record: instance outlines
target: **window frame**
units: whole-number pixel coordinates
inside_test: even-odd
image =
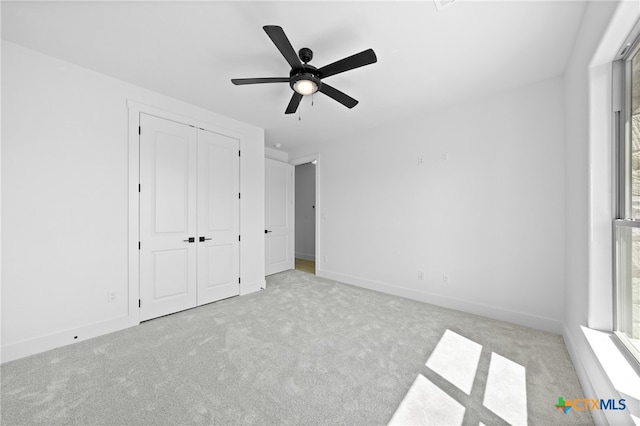
[[[631,342],[629,338],[624,332],[620,331],[621,313],[619,297],[621,297],[619,280],[623,277],[624,272],[620,270],[621,263],[625,261],[621,246],[628,241],[621,241],[620,231],[633,232],[634,227],[640,229],[640,218],[633,218],[632,209],[632,154],[631,150],[632,142],[632,126],[631,122],[632,112],[632,60],[635,55],[640,53],[640,38],[638,34],[640,27],[636,26],[612,63],[612,122],[613,156],[614,160],[613,169],[613,222],[612,226],[613,258],[613,333],[640,367],[640,348]]]

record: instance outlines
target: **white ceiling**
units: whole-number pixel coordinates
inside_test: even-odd
[[[358,132],[364,129],[439,109],[455,103],[561,75],[564,71],[586,4],[580,1],[458,1],[438,13],[432,0],[405,2],[391,1],[245,2],[225,2],[213,1],[183,2],[150,1],[140,2],[14,2],[2,1],[2,38],[7,40],[251,124],[266,129],[266,146],[281,143],[284,151],[305,142],[321,141]],[[281,25],[295,48],[308,47],[315,53],[311,64],[319,67],[372,47],[378,56],[378,63],[327,78],[326,82],[360,101],[351,111],[323,94],[314,95],[314,107],[306,96],[299,108],[301,117],[283,114],[292,93],[287,83],[244,86],[232,86],[230,78],[288,76],[289,66],[263,30],[263,25]]]

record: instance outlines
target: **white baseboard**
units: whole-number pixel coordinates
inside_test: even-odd
[[[137,317],[133,318],[129,317],[122,317],[120,318],[83,326],[48,335],[3,346],[1,350],[1,362],[3,363],[68,345],[131,327],[139,324]]]
[[[241,296],[259,291],[263,289],[266,289],[266,280],[264,279],[262,280],[250,283],[241,283],[240,288],[240,296]]]
[[[452,298],[431,293],[424,292],[348,275],[337,273],[323,269],[316,269],[316,275],[325,278],[389,294],[461,311],[486,317],[555,333],[562,334],[563,326],[561,321],[536,315],[517,312],[502,308],[459,299]]]
[[[597,393],[590,377],[592,376],[587,371],[575,343],[575,342],[568,329],[564,325],[563,330],[563,338],[581,386],[586,398],[591,398],[598,394]],[[591,412],[595,424],[609,424],[605,416],[598,409]]]
[[[4,363],[75,343],[128,328],[139,324],[138,315],[132,315],[102,322],[83,326],[31,339],[2,346],[0,353],[0,362]],[[263,280],[251,283],[241,283],[240,295],[244,295],[259,291],[266,288],[266,280]]]
[[[314,261],[315,263],[315,255],[309,254],[300,253],[296,253],[295,256],[295,258],[304,259],[302,260]]]

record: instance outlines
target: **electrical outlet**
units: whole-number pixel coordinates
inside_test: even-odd
[[[424,280],[424,272],[422,271],[418,271],[417,275],[417,279],[420,280]]]
[[[418,166],[422,166],[424,163],[424,158],[423,156],[419,156],[418,159]]]
[[[108,292],[108,301],[109,303],[114,302],[117,300],[117,294],[115,291],[112,291]]]
[[[450,278],[447,274],[443,274],[442,280],[443,284],[449,284]]]
[[[447,152],[443,152],[441,157],[443,161],[448,161],[449,159],[449,153]]]
[[[328,263],[328,258],[325,254],[323,257],[323,262],[324,264]]]

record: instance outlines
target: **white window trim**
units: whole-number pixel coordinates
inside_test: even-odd
[[[613,307],[615,302],[613,288],[613,209],[602,208],[602,206],[613,206],[613,156],[611,140],[613,133],[613,101],[612,97],[613,85],[613,61],[619,56],[621,43],[629,37],[635,40],[636,35],[629,33],[640,17],[640,11],[636,2],[621,2],[612,19],[589,65],[589,235],[589,271],[587,327],[582,327],[582,331],[599,365],[610,384],[626,401],[629,413],[636,424],[640,424],[640,390],[640,374],[629,360],[628,355],[623,348],[616,345],[617,338],[613,332]]]

